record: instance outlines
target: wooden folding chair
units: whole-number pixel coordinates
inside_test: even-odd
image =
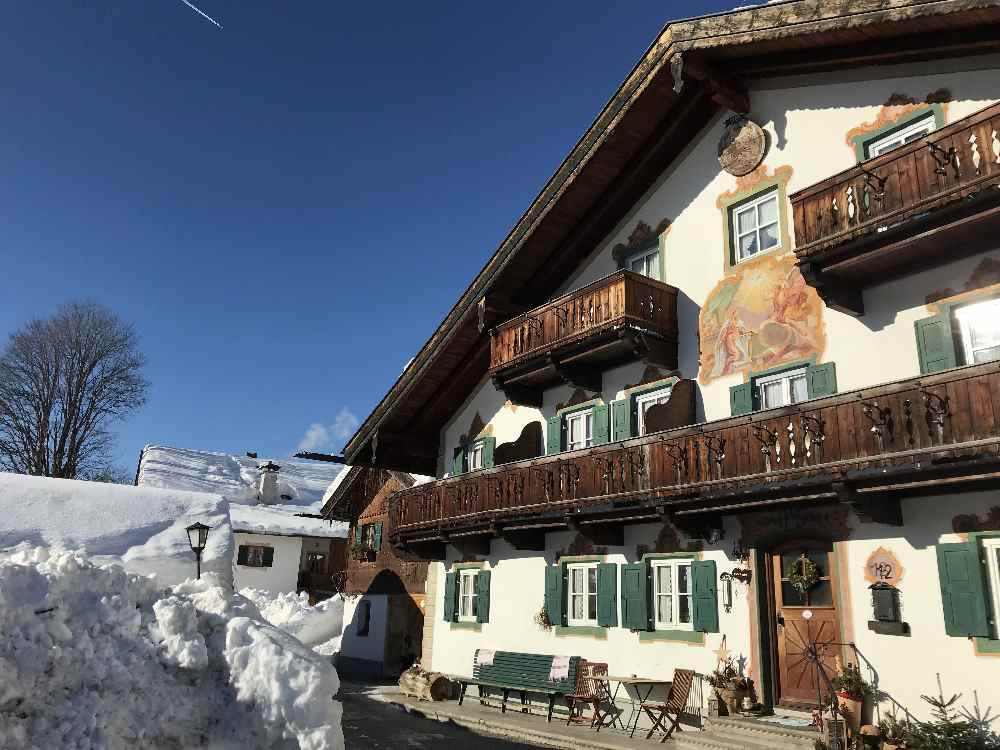
[[[608,663],[596,663],[584,661],[580,664],[575,692],[564,696],[569,710],[567,725],[573,722],[589,722],[592,728],[598,720],[603,720],[600,703],[603,697],[602,683],[608,672]],[[577,716],[577,708],[588,704],[592,707],[592,713],[589,718],[584,716],[582,712]]]
[[[646,736],[648,740],[658,730],[666,732],[660,742],[665,742],[675,730],[682,731],[679,725],[679,718],[685,709],[695,674],[694,670],[675,669],[666,702],[644,702],[641,706],[642,710],[648,715],[653,724]],[[663,726],[665,721],[670,721],[670,727]]]

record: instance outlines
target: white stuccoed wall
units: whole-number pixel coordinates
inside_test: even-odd
[[[235,544],[233,563],[235,583],[237,589],[246,587],[271,591],[276,593],[293,592],[297,589],[298,576],[301,554],[301,538],[238,532],[234,534]],[[239,545],[269,545],[275,550],[271,568],[241,566],[236,563]]]
[[[388,597],[384,595],[366,595],[361,596],[345,598],[344,623],[344,630],[341,643],[341,654],[346,657],[382,663],[384,659],[385,643],[388,620]],[[371,610],[368,635],[358,636],[358,609],[364,602],[370,602]]]

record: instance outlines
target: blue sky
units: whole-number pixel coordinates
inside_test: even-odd
[[[591,2],[419,3],[248,2],[201,0],[195,4],[224,25],[221,31],[176,0],[113,0],[83,2],[6,3],[0,52],[3,122],[0,132],[0,249],[5,281],[0,302],[0,336],[76,297],[98,300],[135,324],[149,360],[150,398],[143,411],[118,427],[117,463],[132,469],[145,442],[222,451],[286,455],[300,446],[335,451],[396,379],[668,19],[724,10],[721,2],[608,4]]]

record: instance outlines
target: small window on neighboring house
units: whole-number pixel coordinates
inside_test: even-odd
[[[567,624],[571,626],[594,626],[598,625],[597,600],[598,596],[597,585],[597,562],[591,563],[568,564],[567,569]]]
[[[481,442],[477,442],[472,448],[469,453],[469,470],[474,471],[483,468],[483,445]]]
[[[692,630],[693,619],[691,573],[691,560],[654,560],[651,565],[654,591],[654,605],[655,629],[672,630]]]
[[[478,596],[477,588],[479,569],[462,569],[459,575],[459,621],[468,622],[478,622]]]
[[[992,299],[958,308],[954,313],[959,325],[966,364],[976,364],[1000,359],[1000,299]]]
[[[731,226],[731,236],[734,243],[734,259],[737,263],[748,259],[760,253],[777,247],[780,242],[778,188],[773,188],[745,202],[730,208]]]
[[[355,617],[356,623],[356,633],[358,637],[366,637],[369,635],[371,620],[371,601],[361,601],[358,606]]]
[[[566,425],[566,450],[575,450],[593,446],[593,413],[590,409],[569,414],[565,417]]]
[[[657,405],[666,403],[670,400],[671,388],[667,387],[647,394],[636,396],[636,414],[638,434],[640,436],[647,434],[646,414],[649,409]]]
[[[241,545],[238,550],[238,564],[248,567],[271,567],[273,560],[273,548],[265,545]]]
[[[932,111],[888,133],[865,142],[864,147],[866,158],[874,158],[901,146],[925,137],[935,130],[936,124],[935,115]]]
[[[325,569],[325,554],[316,552],[308,552],[306,559],[306,571],[313,573],[323,573]]]
[[[643,251],[627,258],[624,267],[630,271],[658,280],[662,280],[660,264],[660,257],[659,246],[652,249]]]
[[[808,400],[807,373],[805,368],[794,370],[756,378],[754,382],[758,393],[760,408],[766,409],[789,405]]]

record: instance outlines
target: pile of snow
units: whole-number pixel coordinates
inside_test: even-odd
[[[202,560],[202,570],[216,573],[231,583],[233,547],[228,504],[221,495],[0,473],[0,550],[22,544],[82,549],[100,561],[121,560],[130,572],[155,576],[161,586],[180,582],[194,573],[195,560],[184,528],[199,520],[211,528]]]
[[[43,548],[26,548],[0,555],[0,748],[138,748],[154,750],[195,747],[342,750],[341,705],[333,699],[340,686],[332,664],[262,619],[255,606],[212,575],[162,591],[148,578],[130,574],[118,565],[98,566],[79,553]]]
[[[343,629],[344,605],[342,598],[338,595],[310,607],[308,595],[304,593],[275,593],[258,589],[244,588],[240,593],[255,604],[263,618],[272,624],[293,635],[304,644],[310,646],[318,653],[328,656],[338,653]]]
[[[293,506],[281,505],[246,505],[232,504],[230,508],[233,531],[264,534],[275,534],[332,538],[347,538],[349,531],[349,523],[300,516],[301,509]]]
[[[234,504],[256,504],[258,497],[259,478],[258,465],[272,461],[281,467],[278,476],[278,494],[287,498],[282,500],[282,504],[296,506],[296,512],[318,512],[327,489],[344,468],[337,464],[292,458],[256,458],[154,445],[148,445],[142,451],[136,482],[140,486],[168,488],[221,494]]]

